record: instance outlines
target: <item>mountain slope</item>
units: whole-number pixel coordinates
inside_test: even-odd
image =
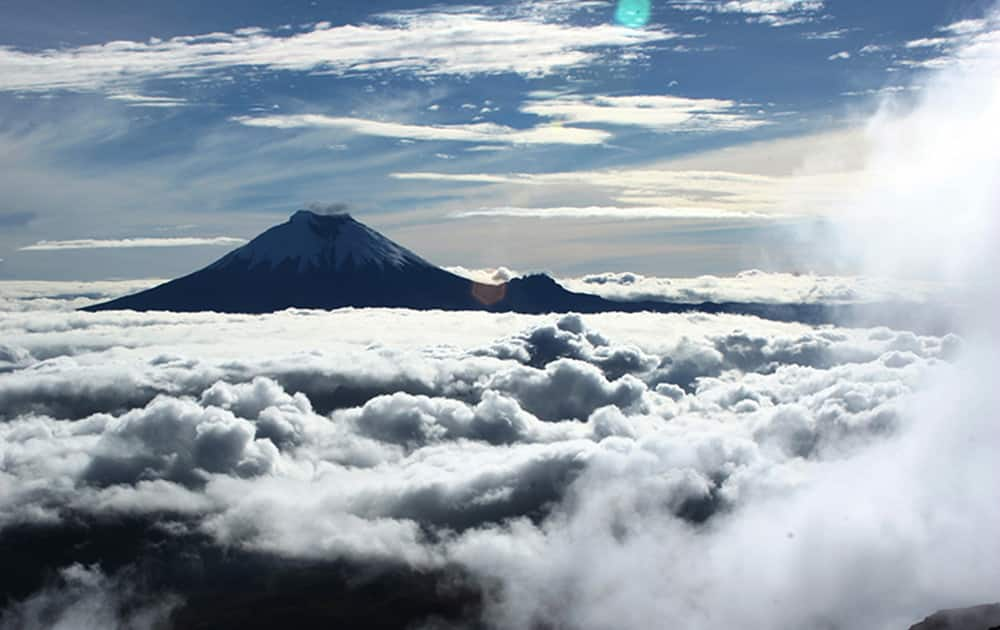
[[[922,622],[912,626],[909,630],[1000,630],[1000,604],[993,604],[961,609],[943,610],[928,617]]]
[[[472,295],[469,281],[439,268],[346,215],[322,215],[303,210],[297,212],[285,223],[275,226],[202,270],[142,292],[88,308],[93,311],[114,309],[262,313],[293,307],[330,309],[348,306],[365,307],[369,306],[455,309],[476,308],[479,303]]]
[[[293,214],[287,223],[270,228],[246,245],[232,252],[209,267],[215,269],[243,268],[251,270],[261,266],[274,270],[290,262],[299,273],[313,270],[344,271],[368,267],[381,269],[429,268],[434,266],[415,254],[355,220],[349,214],[321,215],[304,209]]]
[[[89,311],[120,310],[193,312],[266,313],[292,308],[331,309],[346,307],[393,307],[423,310],[486,310],[496,312],[546,313],[553,312],[699,312],[739,314],[812,324],[887,325],[934,333],[951,331],[951,321],[930,317],[925,310],[910,304],[870,304],[848,305],[737,303],[616,302],[594,295],[571,292],[546,275],[538,274],[515,279],[501,285],[481,284],[445,271],[345,214],[327,216],[300,209],[286,222],[272,228],[202,270],[133,295],[85,308]]]

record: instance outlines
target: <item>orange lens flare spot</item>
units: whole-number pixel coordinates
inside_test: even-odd
[[[471,293],[474,298],[483,305],[490,306],[500,302],[506,296],[507,288],[507,284],[495,285],[485,284],[473,282],[471,285]]]

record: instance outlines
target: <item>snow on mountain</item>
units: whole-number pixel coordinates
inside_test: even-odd
[[[213,265],[214,269],[227,269],[240,262],[251,270],[262,265],[274,270],[289,261],[297,263],[296,267],[299,272],[320,269],[339,271],[344,269],[371,266],[381,269],[390,268],[401,269],[408,266],[431,267],[429,263],[415,254],[355,220],[348,214],[322,215],[306,210],[298,210],[286,223],[273,227]]]

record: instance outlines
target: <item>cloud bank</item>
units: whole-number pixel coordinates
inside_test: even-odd
[[[913,430],[907,411],[927,379],[946,378],[960,341],[893,331],[820,329],[733,316],[663,315],[529,316],[349,309],[332,312],[290,311],[266,316],[35,312],[3,314],[0,395],[3,400],[0,543],[47,534],[135,540],[133,556],[98,573],[74,566],[72,547],[33,565],[2,619],[15,625],[45,600],[49,618],[70,618],[84,601],[104,616],[145,609],[165,620],[217,613],[234,595],[224,591],[207,607],[197,594],[239,562],[257,567],[281,558],[279,592],[305,579],[294,567],[311,567],[331,588],[368,602],[333,566],[353,566],[377,586],[415,569],[445,590],[420,594],[456,624],[512,628],[551,623],[600,628],[615,614],[626,627],[644,627],[651,609],[634,606],[644,597],[667,618],[698,628],[724,627],[742,617],[784,628],[831,619],[851,628],[880,627],[874,621],[918,619],[928,602],[943,601],[950,591],[929,593],[911,571],[926,549],[902,502],[890,523],[899,536],[835,560],[814,544],[831,533],[796,507],[820,497],[858,521],[835,521],[840,543],[880,525],[884,512],[867,513],[865,495],[828,488],[830,476],[862,467],[895,483],[898,475],[873,461]],[[896,559],[874,585],[912,594],[857,603],[851,571]],[[166,562],[163,583],[135,578],[136,589],[114,601],[115,584]],[[748,582],[730,574],[738,566],[766,577],[753,598],[731,597]],[[797,604],[780,613],[757,604],[764,590]],[[842,593],[815,599],[805,596],[830,580],[845,580]],[[948,553],[965,553],[969,538],[948,537]],[[917,476],[895,489],[905,495],[926,480]],[[64,576],[46,588],[46,571]],[[746,556],[752,535],[761,554]],[[574,607],[554,605],[572,592]],[[164,557],[175,558],[202,558],[190,566]],[[73,575],[93,583],[93,595]],[[95,541],[99,557],[112,553]],[[985,567],[976,577],[992,583]],[[415,612],[409,622],[434,616]]]

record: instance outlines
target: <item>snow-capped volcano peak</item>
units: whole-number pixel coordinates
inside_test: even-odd
[[[252,269],[264,265],[273,270],[290,262],[296,264],[297,271],[358,269],[363,267],[390,268],[400,269],[410,266],[430,267],[430,263],[354,219],[348,214],[320,214],[307,210],[299,210],[292,215],[287,222],[273,227],[218,262],[215,268],[227,268],[240,262]]]

